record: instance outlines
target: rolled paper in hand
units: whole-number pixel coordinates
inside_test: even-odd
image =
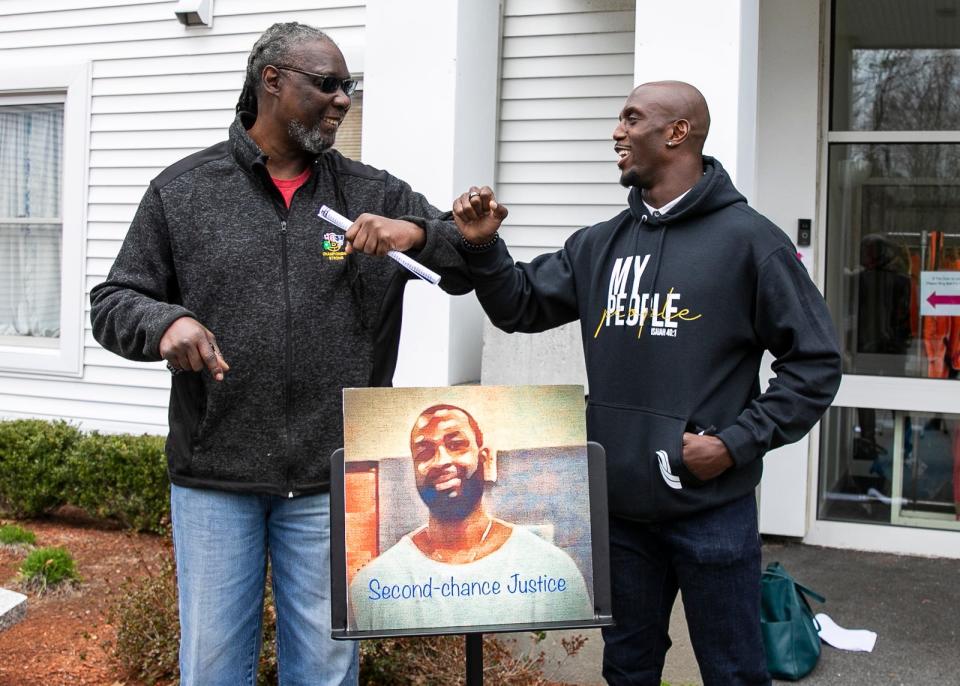
[[[434,285],[438,284],[440,280],[440,275],[403,253],[395,250],[389,250],[386,255],[420,278]],[[325,205],[322,205],[317,216],[345,231],[354,223]]]

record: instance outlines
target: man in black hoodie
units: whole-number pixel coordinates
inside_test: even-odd
[[[256,681],[265,573],[270,558],[277,619],[278,667],[283,684],[343,684],[357,681],[356,645],[330,639],[329,546],[329,455],[342,444],[342,388],[390,384],[397,358],[403,290],[409,274],[392,261],[376,258],[390,249],[416,252],[420,261],[441,273],[445,290],[467,292],[455,227],[404,182],[387,173],[345,158],[331,147],[350,104],[355,83],[336,44],[321,31],[295,22],[273,25],[258,39],[248,58],[246,81],[228,140],[176,162],[150,183],[107,280],[90,291],[94,337],[107,349],[135,361],[166,360],[173,376],[169,412],[168,458],[181,625],[180,683],[234,686]],[[324,222],[316,214],[324,204],[357,221],[345,232]]]
[[[623,185],[629,188],[629,207],[612,219],[574,233],[559,251],[515,264],[496,232],[507,213],[488,187],[470,189],[454,202],[454,212],[477,295],[494,324],[506,331],[537,332],[579,319],[589,382],[588,438],[603,444],[607,452],[614,628],[605,629],[604,675],[610,684],[658,685],[669,644],[669,618],[678,590],[682,593],[691,638],[705,684],[769,684],[759,623],[760,547],[754,491],[760,479],[764,453],[805,436],[832,401],[841,379],[841,361],[829,312],[786,235],[747,205],[717,160],[701,155],[710,117],[702,94],[687,83],[661,82],[641,85],[628,97],[613,135]],[[758,373],[764,350],[773,353],[775,377],[761,394]]]

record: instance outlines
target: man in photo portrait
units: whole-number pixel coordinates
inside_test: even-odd
[[[592,620],[595,611],[583,575],[569,554],[527,528],[496,517],[484,502],[485,485],[497,479],[497,453],[485,441],[482,428],[468,410],[453,404],[435,404],[421,411],[410,430],[409,445],[413,478],[418,496],[428,509],[427,523],[411,531],[356,573],[349,590],[352,630],[383,630]],[[525,484],[511,484],[511,488],[523,488]]]

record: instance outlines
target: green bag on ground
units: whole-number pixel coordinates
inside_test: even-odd
[[[818,634],[819,627],[806,597],[810,596],[820,602],[826,602],[824,597],[796,582],[778,562],[771,562],[762,574],[761,585],[761,627],[766,653],[768,670],[775,679],[799,680],[813,670],[820,656],[821,644]]]

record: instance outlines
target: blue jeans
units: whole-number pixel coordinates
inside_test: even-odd
[[[668,634],[671,611],[679,588],[682,596],[690,637],[705,686],[770,684],[760,627],[760,589],[761,563],[756,504],[753,493],[734,501],[681,520],[653,523],[638,523],[615,518],[610,519],[610,551],[613,615],[617,626],[603,629],[604,643],[603,674],[610,686],[660,686],[666,652],[672,644]]]
[[[325,494],[286,498],[177,487],[171,487],[171,507],[178,582],[181,631],[180,662],[182,686],[255,685],[260,651],[264,589],[268,553],[270,558],[277,620],[277,649],[280,686],[356,684],[358,677],[357,643],[331,640],[329,536],[329,496]]]

